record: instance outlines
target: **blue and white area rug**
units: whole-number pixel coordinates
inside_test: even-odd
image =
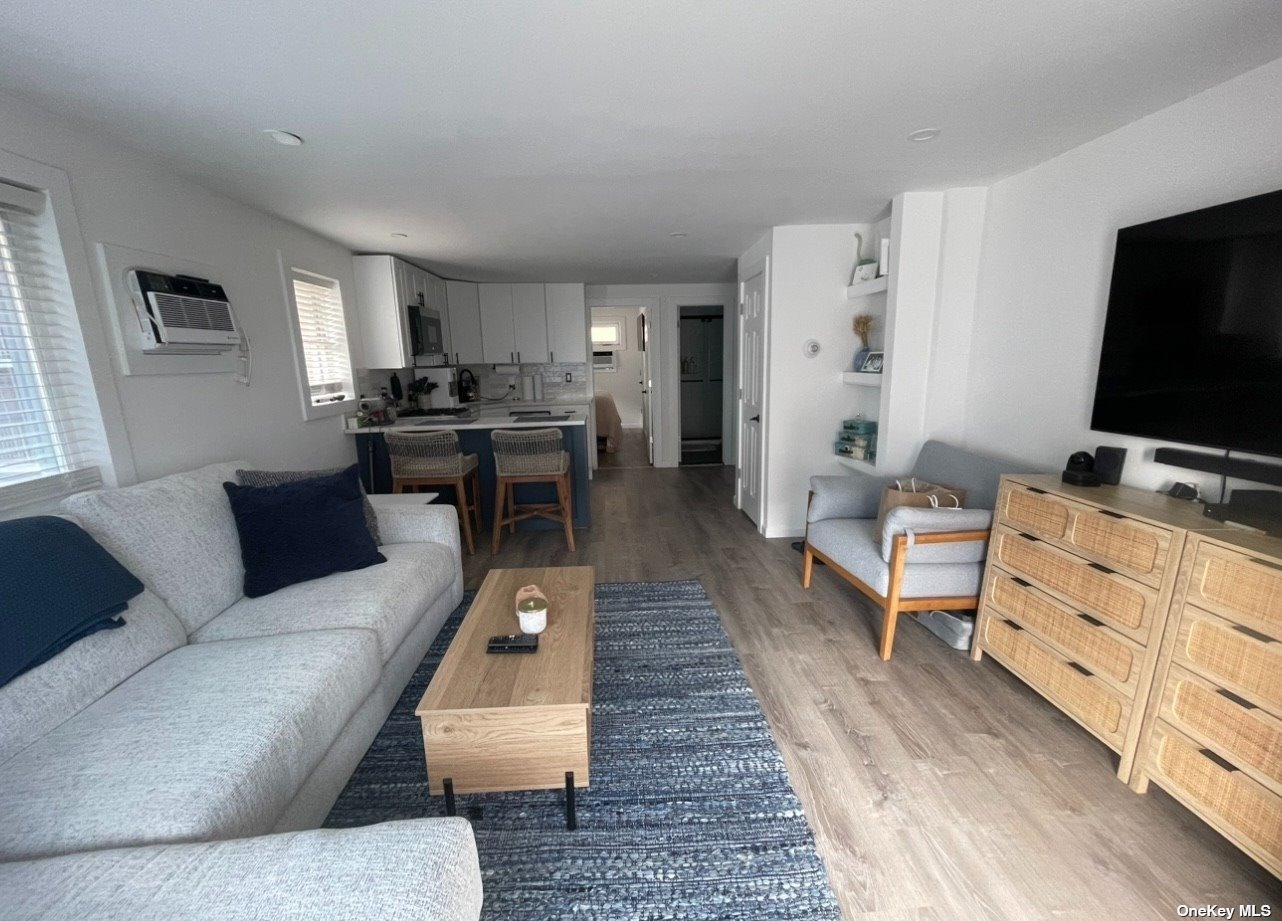
[[[472,818],[484,879],[486,919],[524,921],[570,917],[610,919],[836,919],[841,916],[800,804],[791,787],[781,757],[739,661],[700,582],[683,582],[598,585],[591,786],[577,791],[578,831],[565,830],[563,791],[460,795],[459,814]],[[453,613],[325,822],[329,828],[362,825],[387,820],[443,814],[443,799],[428,797],[419,723],[413,712],[471,601],[470,593]]]

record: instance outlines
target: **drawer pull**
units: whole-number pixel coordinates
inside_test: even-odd
[[[1117,519],[1126,519],[1125,515],[1109,510],[1102,509],[1098,510],[1098,514]]]
[[[1031,583],[1021,578],[1017,577],[1011,577],[1011,581],[1015,584],[1023,588],[1027,588],[1031,587]]]
[[[1030,542],[1038,542],[1038,538],[1032,535],[1025,532],[1018,531],[1019,536]]]
[[[1097,627],[1105,626],[1103,622],[1087,614],[1082,613],[1078,613],[1078,617],[1092,626]]]
[[[1258,709],[1253,703],[1226,689],[1222,688],[1216,688],[1216,693],[1245,709]]]
[[[1009,620],[1002,621],[1009,627],[1017,631],[1023,631],[1025,628],[1017,622]]]
[[[1043,495],[1048,494],[1046,490],[1035,487],[1028,486],[1030,487],[1026,487],[1027,491],[1039,495]]]
[[[1256,558],[1248,558],[1250,562],[1275,570],[1282,571],[1282,564]]]
[[[1115,571],[1097,562],[1091,562],[1087,564],[1092,568],[1107,575],[1111,575],[1115,574]]]
[[[1067,665],[1084,676],[1089,677],[1094,677],[1093,672],[1092,672],[1076,662],[1068,661]]]
[[[1237,772],[1239,769],[1231,763],[1209,749],[1203,748],[1199,750],[1201,755],[1214,763],[1222,769],[1228,772]]]
[[[1257,641],[1268,644],[1276,642],[1273,638],[1265,634],[1243,625],[1235,624],[1233,629]]]

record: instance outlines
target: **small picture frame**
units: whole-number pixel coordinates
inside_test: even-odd
[[[884,352],[879,350],[869,350],[863,357],[856,369],[859,373],[882,374],[884,366]]]

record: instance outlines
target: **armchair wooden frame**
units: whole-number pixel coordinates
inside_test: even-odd
[[[879,650],[880,658],[886,662],[891,659],[898,616],[901,612],[912,612],[934,610],[976,610],[979,605],[979,596],[937,596],[902,598],[901,590],[909,541],[907,534],[899,534],[893,539],[889,571],[888,593],[884,596],[811,545],[808,539],[809,528],[807,524],[803,550],[802,589],[809,589],[812,581],[814,561],[818,559],[880,607],[884,613]],[[986,541],[991,537],[988,529],[938,532],[917,532],[914,536],[914,545]]]

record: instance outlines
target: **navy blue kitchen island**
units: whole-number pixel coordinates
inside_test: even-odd
[[[556,422],[512,422],[506,418],[482,419],[461,424],[432,424],[421,417],[397,422],[393,425],[348,431],[354,438],[361,478],[367,492],[381,494],[392,493],[391,465],[383,432],[393,428],[398,431],[437,431],[449,429],[457,433],[463,454],[478,454],[481,486],[484,533],[488,534],[493,524],[496,475],[490,432],[500,428],[557,428],[562,432],[565,448],[570,453],[573,496],[574,525],[577,530],[591,526],[587,429],[582,413],[575,413],[573,419]],[[514,488],[517,503],[554,503],[556,499],[555,487],[550,484],[519,484]],[[518,530],[561,529],[559,522],[535,518],[517,523]],[[440,491],[436,503],[454,504],[453,489],[433,487],[431,491]]]

